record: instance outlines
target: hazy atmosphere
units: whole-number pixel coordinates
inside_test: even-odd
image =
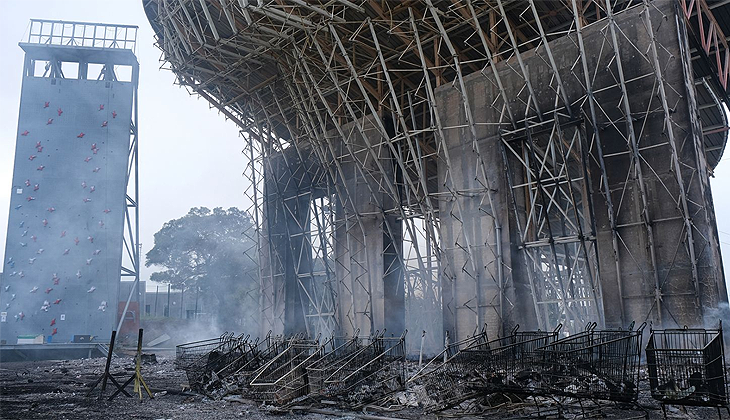
[[[186,90],[175,85],[175,77],[170,71],[160,69],[160,50],[154,46],[153,32],[143,11],[141,0],[101,1],[70,0],[61,2],[51,1],[0,0],[0,56],[4,62],[0,69],[0,78],[5,81],[0,91],[0,218],[1,257],[4,252],[18,115],[24,53],[18,44],[26,37],[30,18],[139,25],[136,54],[140,64],[139,99],[139,120],[140,238],[142,258],[153,247],[153,236],[166,221],[184,216],[192,207],[248,207],[244,200],[242,171],[244,160],[241,154],[242,142],[235,124],[227,120],[215,110],[210,110],[206,101],[189,95]],[[155,268],[141,265],[141,280],[148,279]],[[148,282],[148,289],[154,287]]]

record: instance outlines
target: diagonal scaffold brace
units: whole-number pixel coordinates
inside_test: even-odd
[[[131,377],[108,398],[109,402],[113,399],[121,392],[131,397],[125,390],[126,387],[134,380],[134,393],[138,395],[141,402],[143,398],[142,387],[151,399],[155,399],[153,395],[143,378],[141,372],[141,359],[143,335],[143,329],[139,328],[137,348],[135,359],[135,370]]]

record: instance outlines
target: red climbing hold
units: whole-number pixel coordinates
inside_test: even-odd
[[[47,122],[47,125],[51,125],[53,122],[53,118],[49,118]]]
[[[30,133],[28,132],[30,131],[26,130],[20,134],[23,136],[26,136]]]
[[[34,200],[36,199],[32,196],[29,196],[25,199],[29,202]]]
[[[51,335],[56,335],[57,333],[57,328],[54,328]]]
[[[51,102],[47,101],[45,102],[44,103],[44,108],[48,108],[50,104],[50,103]]]
[[[83,138],[85,135],[85,133],[81,132],[79,132],[81,133],[77,135],[77,138]]]
[[[46,294],[48,294],[54,289],[52,288],[47,288],[45,291]]]
[[[77,236],[74,240],[75,244],[78,245],[80,241]]]
[[[94,149],[93,150],[93,154],[98,154],[96,153],[100,150],[97,148],[96,148]]]
[[[88,157],[88,156],[83,160],[88,163],[92,158],[93,157]]]
[[[65,237],[66,233],[65,229],[63,232],[62,230],[60,237]]]
[[[33,190],[34,191],[38,191],[39,189],[39,184],[35,184]]]
[[[91,148],[91,150],[95,150],[97,147],[96,143],[92,143]]]
[[[112,117],[115,118],[116,118],[117,114],[116,111],[113,111],[112,113]]]
[[[111,210],[109,209],[105,209],[104,212],[105,213],[107,214],[111,212]]]
[[[30,155],[29,158],[30,161],[32,161],[38,156],[34,155]]]
[[[59,298],[60,299],[57,299],[53,302],[54,304],[58,304],[63,300]]]
[[[107,127],[108,121],[104,121],[101,125],[101,127]]]
[[[43,150],[43,146],[38,146],[37,149],[37,150],[40,154]]]
[[[99,111],[104,110],[104,104],[100,104],[99,107]]]
[[[63,110],[59,107],[57,111],[59,117],[60,115],[61,117],[61,115],[63,112]]]
[[[56,324],[56,320],[57,319],[53,318],[50,324],[50,326],[52,326]]]
[[[40,165],[37,169],[39,171],[44,171],[42,170],[46,167],[44,165]]]

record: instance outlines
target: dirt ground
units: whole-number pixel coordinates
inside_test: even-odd
[[[129,398],[120,394],[112,401],[98,400],[98,387],[92,397],[86,397],[89,385],[103,373],[105,358],[59,361],[0,363],[0,419],[79,419],[149,419],[154,420],[243,419],[320,420],[336,418],[367,418],[375,420],[375,416],[397,419],[482,418],[581,418],[585,413],[588,417],[620,419],[639,418],[663,419],[661,407],[649,397],[646,380],[644,381],[639,403],[644,409],[623,409],[606,403],[598,409],[590,402],[584,402],[582,407],[576,403],[564,405],[559,415],[555,401],[541,400],[538,406],[532,398],[522,402],[500,405],[505,397],[492,397],[490,401],[495,407],[488,407],[483,399],[469,401],[456,409],[437,414],[426,414],[423,408],[414,406],[414,393],[406,393],[394,397],[389,406],[368,409],[367,414],[343,412],[328,407],[330,414],[314,413],[303,410],[284,412],[236,398],[218,401],[182,390],[187,381],[183,371],[175,370],[173,366],[173,355],[157,354],[158,363],[143,365],[142,373],[155,395],[153,401],[145,397],[141,403],[136,396]],[[668,407],[667,414],[670,419],[710,419],[718,417],[717,410],[712,408],[683,408]],[[114,357],[111,370],[113,376],[121,383],[133,374],[133,361],[131,357]],[[114,387],[110,382],[104,396],[109,396]],[[724,411],[721,418],[730,419],[728,412]],[[127,389],[132,392],[131,384]]]

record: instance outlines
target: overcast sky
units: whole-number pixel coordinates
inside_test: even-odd
[[[137,57],[140,63],[139,112],[140,238],[143,256],[153,245],[153,236],[167,220],[184,216],[192,206],[248,208],[243,192],[244,182],[242,175],[245,161],[241,153],[243,141],[235,124],[209,108],[206,101],[195,96],[189,96],[186,90],[174,85],[174,75],[169,70],[160,70],[160,50],[154,46],[153,32],[144,13],[141,0],[48,0],[44,1],[24,0],[0,0],[0,143],[0,255],[3,261],[9,206],[22,77],[23,51],[18,45],[27,35],[30,18],[138,25]],[[155,270],[143,267],[141,272],[143,281]]]
[[[10,197],[23,61],[23,52],[17,45],[26,36],[31,18],[139,25],[137,55],[140,64],[139,105],[140,227],[143,256],[153,245],[153,236],[167,220],[183,216],[192,206],[248,208],[249,204],[243,195],[244,179],[241,174],[246,163],[241,153],[243,144],[236,125],[208,107],[203,99],[189,96],[185,90],[174,85],[174,75],[166,70],[160,70],[160,52],[154,45],[153,34],[142,8],[142,0],[44,0],[0,0],[0,145],[0,257],[3,257]],[[725,267],[730,263],[730,157],[726,156],[716,169],[712,185]],[[142,267],[142,280],[146,279],[153,270]]]

